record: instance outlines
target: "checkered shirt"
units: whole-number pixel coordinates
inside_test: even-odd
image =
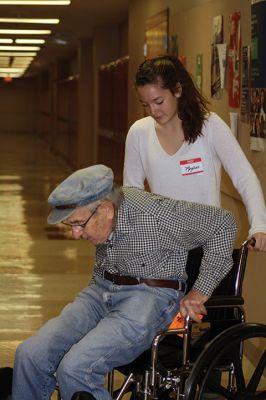
[[[229,271],[233,264],[232,255],[236,231],[236,225],[233,215],[229,212],[220,208],[196,203],[175,200],[134,188],[122,187],[123,199],[117,212],[116,226],[111,237],[105,243],[96,246],[96,263],[94,273],[101,276],[104,270],[114,274],[127,275],[135,277],[158,279],[186,279],[185,267],[189,250],[199,246],[203,246],[203,257],[199,274],[193,287],[207,295],[211,295],[214,289]]]

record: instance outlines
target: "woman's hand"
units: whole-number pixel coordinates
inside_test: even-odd
[[[266,233],[260,232],[258,232],[252,235],[252,236],[255,240],[256,241],[254,246],[249,246],[250,251],[251,250],[254,250],[266,252]]]

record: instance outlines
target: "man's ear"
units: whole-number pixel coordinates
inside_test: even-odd
[[[108,201],[104,201],[102,204],[103,208],[104,207],[106,211],[107,218],[110,220],[114,218],[115,213],[114,204],[113,206],[112,202]]]

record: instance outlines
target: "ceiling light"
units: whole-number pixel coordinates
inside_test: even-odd
[[[11,57],[13,58],[7,57],[7,59],[9,62],[9,64],[7,65],[2,65],[5,63],[0,64],[2,68],[3,67],[22,68],[27,69],[28,67],[31,63],[33,59],[33,57]]]
[[[17,44],[44,44],[45,42],[45,40],[43,39],[16,39],[15,42]],[[0,40],[1,42],[1,38]]]
[[[1,46],[0,44],[0,51],[32,51],[39,51],[40,49],[40,47],[38,46]]]
[[[42,35],[51,34],[51,30],[32,30],[14,29],[0,29],[0,34],[35,34],[33,35],[37,34]]]
[[[12,65],[13,68],[24,68],[28,67],[31,62],[32,61],[28,61],[28,62],[19,63],[17,62],[13,62]]]
[[[0,0],[0,5],[70,5],[71,1],[72,0]]]
[[[37,18],[39,19],[33,18],[0,18],[0,23],[22,23],[41,24],[57,24],[59,23],[59,19],[55,19]]]
[[[13,59],[17,62],[19,62],[32,61],[34,57],[16,57]]]
[[[9,65],[9,58],[7,58],[3,60],[1,58],[0,60],[0,67],[8,67]]]
[[[19,65],[13,65],[12,63],[12,67],[18,67],[24,69],[22,70],[26,70],[29,66],[31,64]]]
[[[14,65],[16,66],[12,65],[14,67],[18,67],[22,69],[22,71],[26,71],[29,67],[30,64],[26,64],[28,65]]]
[[[12,73],[20,73],[24,72],[25,69],[23,68],[0,68],[0,73],[6,73],[6,74],[14,72]]]
[[[13,78],[18,78],[22,76],[24,72],[22,73],[10,73],[8,74],[4,73],[0,73],[0,77],[5,78],[8,76],[8,77]]]
[[[13,43],[13,39],[8,39],[0,38],[0,43]]]
[[[22,57],[26,56],[33,57],[37,55],[37,53],[35,52],[5,52],[1,51],[0,54],[0,58],[1,56],[6,57],[18,57],[22,56]]]

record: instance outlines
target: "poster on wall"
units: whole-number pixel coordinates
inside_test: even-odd
[[[168,42],[169,20],[169,10],[168,8],[146,19],[145,24],[145,39],[144,52],[144,56],[150,58],[155,57],[159,55],[166,54],[168,51]]]
[[[202,73],[203,55],[201,54],[197,54],[196,57],[196,83],[198,88],[201,93],[202,91]]]
[[[211,98],[221,98],[221,89],[220,68],[218,50],[216,45],[223,43],[223,17],[220,15],[213,18],[212,28],[211,61]]]
[[[249,95],[250,91],[249,87],[250,67],[250,47],[248,46],[243,46],[242,50],[241,75],[241,121],[244,122],[249,122],[250,120],[250,97]]]
[[[229,16],[229,24],[230,36],[228,48],[228,87],[229,107],[236,108],[240,107],[240,84],[241,86],[240,77],[240,64],[241,42],[240,19],[240,12],[235,12]]]
[[[226,43],[221,43],[223,44],[218,44],[216,45],[218,52],[219,61],[220,75],[220,81],[221,89],[224,89],[225,79],[226,61],[227,46]]]
[[[251,100],[250,105],[250,122],[251,126],[250,133],[250,146],[252,150],[261,151],[265,151],[266,117],[265,118],[266,110],[266,104],[265,100],[266,88],[266,49],[265,44],[266,30],[266,26],[265,22],[266,18],[266,1],[257,1],[252,3],[251,8],[251,86],[250,90],[251,90],[250,96]]]

